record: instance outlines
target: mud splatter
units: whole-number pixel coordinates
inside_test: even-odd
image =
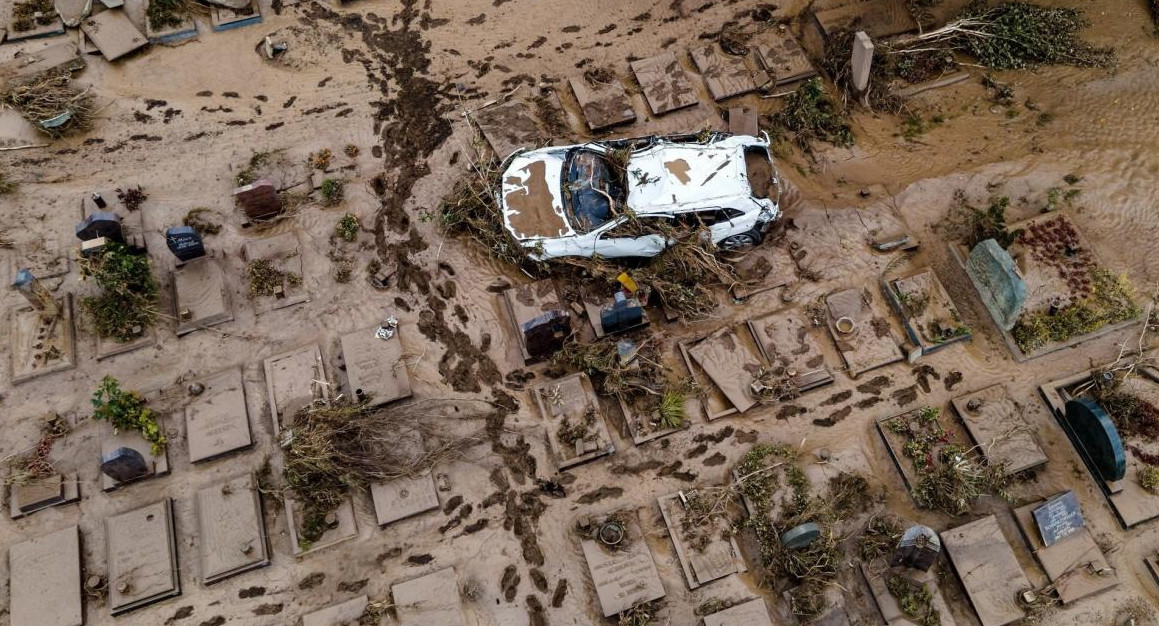
[[[584,494],[577,498],[577,502],[581,504],[591,504],[607,498],[616,498],[622,496],[625,491],[619,487],[609,487],[605,486]]]
[[[963,374],[958,371],[951,371],[946,377],[944,381],[943,380],[946,391],[952,391],[956,385],[958,385],[963,379]]]
[[[830,406],[842,403],[851,398],[853,394],[853,390],[846,390],[834,394],[819,403],[820,406]]]
[[[868,381],[857,386],[856,390],[861,393],[876,395],[880,395],[884,389],[892,382],[890,376],[880,375]]]

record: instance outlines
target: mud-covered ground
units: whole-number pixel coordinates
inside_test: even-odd
[[[655,498],[697,485],[719,484],[755,441],[798,445],[812,477],[857,470],[886,492],[882,508],[942,530],[958,522],[915,509],[872,426],[874,419],[1000,382],[1007,385],[1051,460],[1034,480],[1013,488],[1022,502],[1072,488],[1121,583],[1115,589],[1056,612],[1051,623],[1108,625],[1128,600],[1159,601],[1143,557],[1159,548],[1159,530],[1152,524],[1124,532],[1036,391],[1039,384],[1114,358],[1135,327],[1024,363],[1015,362],[947,246],[947,218],[958,189],[980,204],[995,193],[1012,198],[1011,218],[1034,215],[1068,173],[1082,177],[1070,214],[1107,268],[1128,274],[1144,301],[1159,284],[1156,174],[1159,170],[1159,49],[1143,0],[1082,2],[1094,24],[1084,34],[1094,44],[1115,46],[1120,62],[1114,70],[1055,68],[994,74],[1015,89],[1013,105],[994,104],[975,67],[970,81],[914,97],[912,108],[944,122],[907,141],[896,117],[857,111],[853,118],[856,147],[787,153],[779,169],[801,194],[786,210],[785,229],[753,254],[769,255],[780,287],[736,304],[722,294],[715,317],[695,324],[654,324],[653,331],[673,370],[682,368],[675,342],[772,311],[803,306],[833,289],[874,284],[883,272],[932,265],[974,333],[973,340],[926,357],[917,365],[900,362],[854,380],[838,371],[835,384],[797,399],[709,423],[698,413],[687,430],[637,447],[618,425],[617,408],[607,405],[616,451],[611,457],[558,474],[522,376],[519,352],[491,285],[527,279],[470,242],[445,236],[426,216],[476,156],[478,137],[463,114],[513,89],[528,97],[554,85],[575,114],[566,79],[599,66],[627,75],[629,61],[667,50],[683,51],[733,22],[753,29],[752,2],[628,1],[595,5],[559,0],[358,0],[341,9],[308,2],[265,13],[263,24],[222,33],[203,28],[200,41],[174,48],[154,47],[112,65],[94,56],[79,79],[92,85],[100,111],[92,131],[39,148],[0,152],[0,167],[20,188],[0,198],[0,228],[15,247],[0,251],[7,269],[38,249],[72,254],[81,196],[93,190],[141,184],[149,196],[141,211],[167,308],[170,262],[161,232],[195,207],[207,207],[224,229],[206,241],[223,259],[233,296],[235,321],[180,338],[163,319],[155,346],[97,362],[92,335],[79,331],[77,368],[13,386],[7,365],[0,376],[0,456],[21,452],[37,441],[37,417],[54,410],[76,424],[56,466],[80,473],[82,501],[14,522],[0,515],[0,549],[70,524],[81,525],[85,571],[105,572],[104,517],[165,497],[176,498],[182,596],[117,618],[119,624],[288,624],[304,613],[360,594],[386,599],[392,584],[450,565],[472,593],[464,603],[474,624],[594,624],[602,619],[573,528],[576,518],[623,506],[637,507],[667,593],[664,617],[672,624],[696,624],[693,608],[707,599],[762,596],[782,618],[788,610],[782,596],[763,588],[755,554],[746,554],[750,572],[688,591]],[[487,423],[488,441],[443,471],[451,478],[441,509],[379,530],[365,494],[358,498],[357,539],[295,561],[280,508],[265,508],[274,563],[207,588],[200,582],[192,493],[200,487],[256,469],[275,453],[262,359],[316,341],[333,370],[338,334],[373,325],[388,315],[397,316],[416,398],[487,398],[511,410]],[[195,375],[242,366],[256,449],[202,466],[190,465],[178,412],[170,417],[172,474],[109,495],[98,490],[99,425],[90,420],[89,394],[106,373],[135,389],[159,390]],[[301,191],[307,178],[306,155],[325,147],[335,151],[335,172],[347,179],[346,198],[336,209],[309,202],[269,229],[244,228],[230,196],[236,174],[254,151],[279,151],[279,184]],[[310,302],[258,316],[245,291],[242,242],[283,232],[298,234]],[[841,579],[851,624],[881,622],[853,565],[843,564]],[[870,252],[869,237],[902,226],[923,243],[919,254],[905,259]],[[975,513],[998,512],[1032,584],[1047,583],[1001,501],[983,500]],[[7,111],[0,118],[0,140],[11,147],[42,139]],[[792,0],[772,10],[808,41],[815,41],[811,19],[793,19],[806,3]],[[941,585],[959,624],[977,623],[952,575]],[[365,265],[374,258],[396,272],[389,291],[376,291],[365,281]],[[353,245],[336,241],[333,227],[344,212],[356,213],[363,228]],[[269,62],[255,51],[265,34],[290,46],[281,59]],[[353,281],[338,284],[335,249],[353,262]],[[114,623],[107,610],[89,601],[86,624]],[[72,271],[59,288],[80,295],[92,288]],[[739,100],[772,114],[781,101],[749,95]],[[535,477],[557,481],[567,494],[559,499],[536,486]],[[792,243],[805,252],[806,277],[787,259]],[[0,561],[0,608],[7,605],[8,563]],[[647,133],[651,119],[618,131],[619,135]],[[357,158],[340,156],[347,143],[359,147]],[[0,59],[9,59],[22,46],[4,45]],[[584,136],[573,116],[569,139]],[[5,291],[5,309],[22,300]],[[836,364],[836,348],[827,342],[825,355]],[[815,462],[823,448],[831,462]]]

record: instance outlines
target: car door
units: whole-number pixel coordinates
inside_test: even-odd
[[[744,213],[734,209],[717,207],[706,207],[677,215],[677,220],[683,225],[691,227],[707,227],[713,243],[735,234],[736,227],[731,218],[740,216]]]
[[[627,217],[622,217],[610,225],[600,229],[594,240],[593,253],[608,258],[637,257],[654,257],[669,245],[668,239],[663,233],[672,225],[670,216],[637,216],[631,223]]]

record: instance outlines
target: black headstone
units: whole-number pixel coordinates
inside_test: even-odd
[[[82,241],[87,241],[103,237],[119,243],[124,243],[120,217],[110,212],[95,211],[76,226],[75,231],[77,237]]]
[[[529,355],[536,359],[547,357],[562,348],[564,342],[571,334],[571,319],[564,310],[553,310],[544,313],[522,324],[522,330],[524,337],[524,344]]]
[[[189,261],[206,255],[201,237],[192,227],[186,226],[168,228],[165,233],[167,246],[171,252],[181,261]]]
[[[1042,506],[1033,511],[1033,515],[1039,528],[1040,533],[1045,546],[1049,546],[1067,537],[1081,529],[1085,524],[1077,498],[1072,490],[1052,499]]]
[[[612,305],[603,309],[600,315],[600,322],[605,333],[612,333],[640,325],[643,320],[643,309],[636,300],[627,298],[623,292],[617,292]]]
[[[901,566],[915,568],[926,572],[933,565],[941,551],[941,542],[936,532],[926,526],[915,525],[905,531],[894,553],[890,563],[891,567]]]
[[[101,472],[120,483],[131,481],[147,475],[150,471],[149,465],[141,453],[131,448],[122,447],[114,450],[106,455],[102,455]]]
[[[1089,398],[1078,398],[1067,402],[1065,406],[1065,418],[1077,444],[1081,446],[1080,451],[1094,467],[1103,481],[1116,481],[1124,478],[1126,470],[1126,457],[1121,438],[1111,419],[1099,404]]]

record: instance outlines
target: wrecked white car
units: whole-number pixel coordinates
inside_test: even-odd
[[[778,180],[769,150],[768,137],[712,135],[702,140],[695,136],[661,137],[588,143],[518,152],[508,158],[501,177],[500,204],[506,229],[537,261],[566,256],[649,257],[657,255],[673,242],[663,234],[675,231],[664,226],[702,228],[721,249],[734,249],[761,243],[764,233],[780,215],[777,199]]]

